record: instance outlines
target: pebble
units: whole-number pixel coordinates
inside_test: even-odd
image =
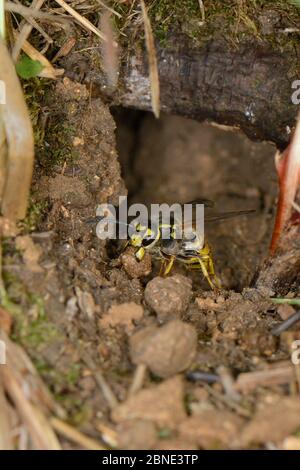
[[[181,275],[176,275],[165,278],[156,277],[147,284],[145,291],[145,300],[147,304],[157,315],[159,321],[163,322],[172,318],[178,318],[185,313],[192,296],[192,284],[190,279]]]
[[[130,353],[131,359],[134,364],[142,364],[147,365],[152,373],[160,377],[165,378],[169,377],[185,370],[190,366],[196,356],[197,344],[197,334],[195,329],[192,325],[185,323],[180,320],[173,320],[161,327],[151,326],[144,328],[133,335],[130,339]]]

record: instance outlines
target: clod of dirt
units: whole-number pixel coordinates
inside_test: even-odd
[[[130,353],[132,362],[136,364],[143,364],[148,366],[152,373],[162,378],[166,378],[185,370],[190,366],[196,354],[197,346],[197,334],[194,327],[179,320],[174,320],[161,327],[151,326],[144,328],[132,336],[130,340]]]
[[[114,327],[120,325],[124,325],[127,331],[130,332],[134,327],[134,322],[140,320],[143,316],[143,310],[142,306],[137,304],[133,302],[129,302],[121,304],[112,306],[99,322],[99,325],[104,328],[109,327]]]
[[[180,436],[184,439],[203,449],[213,449],[228,448],[236,438],[242,426],[243,422],[238,416],[230,412],[222,410],[203,410],[200,414],[190,417],[180,424],[179,429]]]
[[[261,33],[264,35],[268,35],[273,34],[277,24],[280,22],[280,13],[275,10],[269,10],[259,15],[258,20],[260,24],[261,29]]]
[[[184,276],[175,274],[176,275],[166,278],[156,277],[147,284],[145,291],[145,302],[156,312],[159,321],[163,322],[172,317],[178,317],[185,312],[192,297],[192,285],[191,280]]]
[[[219,296],[215,299],[209,297],[207,298],[198,297],[195,299],[198,306],[201,310],[210,310],[215,311],[219,309],[224,306],[225,299],[221,296]]]
[[[87,292],[88,291],[83,291],[78,287],[75,288],[75,289],[79,307],[83,314],[89,319],[93,319],[96,309],[96,307],[94,299],[91,293]]]
[[[278,340],[273,336],[262,326],[257,326],[246,330],[241,334],[240,341],[242,350],[245,350],[249,353],[255,355],[262,355],[268,357],[272,355],[277,349],[278,345]]]
[[[41,256],[42,252],[41,248],[35,244],[29,235],[25,235],[16,237],[16,248],[21,251],[22,251],[22,255],[24,262],[29,269],[34,272],[42,272],[43,270],[38,263]]]
[[[133,247],[128,247],[120,257],[123,267],[127,274],[132,278],[138,278],[146,276],[151,273],[152,267],[151,257],[149,253],[146,253],[141,261],[138,261],[135,255],[135,251]]]
[[[143,420],[128,420],[130,421],[125,421],[119,424],[117,428],[118,438],[118,448],[125,450],[147,450],[153,448],[157,439],[157,433],[155,425],[151,421]]]
[[[78,176],[71,177],[63,175],[57,175],[53,178],[47,177],[43,177],[41,183],[50,194],[52,199],[61,201],[65,206],[80,207],[86,207],[90,204],[92,204],[92,200],[90,195],[88,194],[86,186],[82,180]],[[64,215],[66,218],[70,217],[66,208],[64,208]]]
[[[111,416],[113,421],[118,423],[133,419],[139,419],[152,421],[159,427],[173,429],[186,418],[186,413],[184,405],[184,386],[182,377],[177,376],[163,382],[158,385],[154,385],[140,391],[113,409]]]
[[[243,447],[253,444],[262,444],[267,442],[280,443],[284,438],[300,429],[300,401],[298,397],[286,397],[281,399],[277,402],[270,405],[266,405],[256,412],[252,420],[243,429],[240,440],[240,445]]]

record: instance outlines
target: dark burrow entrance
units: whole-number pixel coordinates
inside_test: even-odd
[[[185,202],[201,197],[213,200],[218,211],[256,209],[255,214],[212,224],[205,226],[206,235],[212,247],[217,271],[224,287],[239,290],[250,284],[267,253],[271,235],[277,194],[277,179],[274,166],[275,147],[271,144],[251,142],[240,132],[214,126],[175,116],[162,116],[158,121],[149,113],[120,108],[116,108],[113,112],[117,125],[117,147],[130,202],[151,203],[163,203]],[[196,284],[200,274],[193,273],[193,278]],[[182,271],[181,267],[177,266],[174,271]]]

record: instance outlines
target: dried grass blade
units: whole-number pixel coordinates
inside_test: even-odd
[[[151,91],[151,99],[152,109],[154,114],[156,118],[159,118],[160,112],[160,87],[158,69],[156,53],[154,38],[152,30],[151,25],[147,11],[144,0],[140,0],[141,2],[142,12],[144,24],[146,45],[147,50],[148,54],[149,70],[150,83]]]
[[[36,11],[23,5],[18,5],[12,2],[6,0],[5,5],[5,10],[11,12],[16,13],[21,15],[25,18],[30,17],[37,18],[41,20],[50,21],[58,23],[64,24],[68,21],[64,18],[62,18],[57,15],[49,14],[44,12]]]
[[[68,4],[63,0],[55,0],[58,4],[74,18],[85,28],[89,30],[95,34],[103,40],[107,40],[104,34],[96,27],[86,18],[81,15]]]
[[[20,32],[14,45],[12,53],[12,57],[14,62],[18,61],[17,60],[23,45],[25,41],[29,36],[33,28],[33,25],[22,20]],[[31,8],[34,12],[39,10],[42,6],[45,0],[33,0],[32,5],[31,3]],[[34,19],[32,17],[27,17],[27,21]]]
[[[98,442],[91,438],[85,435],[76,429],[65,422],[57,418],[53,417],[50,419],[50,423],[56,432],[60,434],[69,440],[79,445],[79,446],[88,450],[107,450],[107,448],[101,446]]]

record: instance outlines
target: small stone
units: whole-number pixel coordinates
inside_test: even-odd
[[[241,434],[240,441],[240,445],[243,447],[252,444],[263,444],[267,442],[279,443],[283,441],[283,439],[296,432],[300,427],[300,401],[298,397],[281,397],[277,403],[273,403],[269,405],[265,405],[257,411],[253,418],[244,428]]]
[[[145,291],[145,302],[156,312],[159,321],[163,322],[164,321],[171,317],[176,318],[185,313],[192,296],[192,285],[191,280],[184,276],[180,275],[175,275],[167,278],[156,277],[147,284]]]
[[[277,309],[277,312],[280,316],[282,320],[285,320],[295,313],[295,310],[291,305],[285,304],[281,305],[279,305]]]
[[[16,248],[21,251],[22,251],[22,255],[24,262],[29,269],[34,272],[43,272],[43,270],[39,264],[39,260],[42,254],[42,250],[38,245],[33,242],[32,238],[28,235],[24,235],[16,237]]]
[[[222,411],[211,409],[213,410],[204,410],[198,414],[188,418],[178,427],[179,435],[184,439],[203,449],[222,449],[230,447],[233,440],[237,438],[243,423],[241,419],[233,413],[222,410]]]
[[[159,427],[173,429],[187,417],[184,404],[184,387],[182,377],[176,376],[159,384],[151,386],[138,392],[128,399],[114,408],[112,411],[111,417],[114,422],[118,423],[133,419],[140,419],[154,422]]]
[[[165,378],[186,370],[191,364],[196,355],[197,345],[197,334],[194,327],[179,320],[174,320],[161,327],[150,326],[143,329],[134,334],[130,339],[130,351],[131,359],[134,364],[143,364],[148,366],[152,373],[161,377]]]
[[[156,427],[153,422],[145,420],[128,420],[130,421],[125,421],[119,424],[117,428],[118,438],[118,449],[127,450],[148,450],[152,448],[155,444],[157,438],[157,434]]]
[[[127,303],[117,305],[113,305],[104,316],[100,319],[99,324],[102,328],[111,327],[116,327],[117,325],[121,325],[125,326],[127,331],[133,330],[135,326],[133,322],[140,320],[143,316],[143,310],[142,306],[132,302]]]
[[[132,278],[137,278],[144,277],[150,274],[152,269],[152,263],[150,254],[146,252],[142,260],[140,262],[135,256],[135,249],[132,247],[128,247],[122,254],[120,258],[124,269],[128,275]]]
[[[277,24],[279,23],[280,19],[280,15],[278,11],[268,9],[268,10],[264,12],[260,15],[258,16],[258,20],[260,24],[262,34],[265,35],[269,35],[274,33],[274,30]]]
[[[261,355],[269,357],[277,350],[278,346],[278,342],[277,338],[269,334],[264,327],[258,326],[246,329],[240,336],[240,344],[242,349],[253,355]]]
[[[75,287],[75,290],[78,302],[79,307],[83,314],[87,316],[88,319],[93,319],[96,310],[96,306],[92,294],[87,291],[82,291],[79,287]]]

